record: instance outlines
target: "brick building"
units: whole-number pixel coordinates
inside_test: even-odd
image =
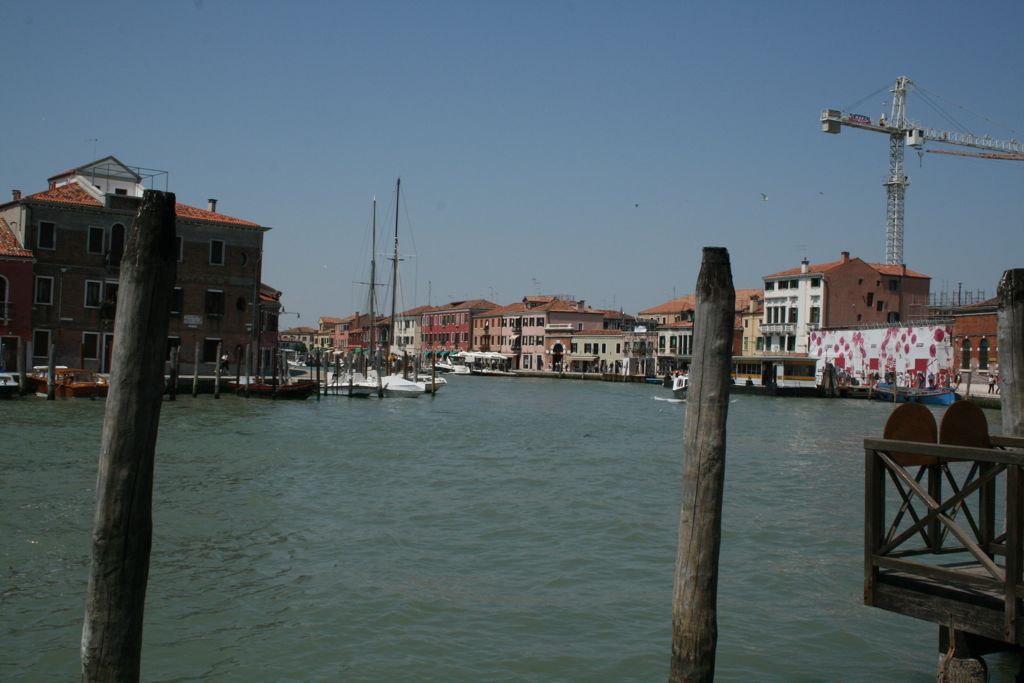
[[[456,301],[443,305],[429,308],[422,313],[420,330],[421,334],[423,351],[467,351],[471,349],[471,332],[473,328],[473,319],[486,311],[497,308],[496,304],[484,299]]]
[[[976,370],[986,375],[997,370],[998,364],[997,326],[998,320],[997,315],[999,299],[996,297],[979,303],[962,307],[953,314],[952,344],[955,367],[961,370]]]
[[[48,189],[23,197],[18,191],[10,202],[0,205],[0,216],[35,258],[31,324],[33,364],[45,364],[50,343],[55,344],[58,364],[108,371],[113,345],[113,321],[118,288],[119,269],[126,233],[137,213],[146,182],[153,183],[164,173],[129,167],[112,156],[51,176]],[[176,204],[178,251],[177,280],[171,304],[168,349],[179,344],[183,368],[192,366],[198,344],[200,371],[213,372],[218,342],[233,360],[246,346],[271,331],[276,338],[280,291],[260,287],[263,235],[270,228],[217,212],[216,200],[210,199],[206,210],[181,203]]]
[[[33,260],[32,252],[24,248],[15,237],[10,227],[4,219],[0,217],[0,370],[13,371],[17,369],[17,355],[21,345],[30,341],[32,326],[31,319],[33,291]]]

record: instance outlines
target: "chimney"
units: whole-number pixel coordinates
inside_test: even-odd
[[[17,201],[21,199],[22,194],[21,190],[17,189],[12,189],[12,197],[13,201]]]
[[[901,276],[905,277],[907,273],[906,265],[905,264],[901,264],[900,271]]]
[[[806,257],[801,260],[800,273],[807,273],[809,270],[809,262]]]
[[[208,210],[211,212],[216,213],[217,209],[217,199],[213,198],[208,198]]]
[[[847,251],[842,251],[841,254],[841,262],[845,264],[845,263],[849,262],[850,253]]]

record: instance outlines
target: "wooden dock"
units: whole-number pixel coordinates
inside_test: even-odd
[[[977,406],[964,400],[949,408],[938,431],[930,414],[931,423],[893,425],[896,412],[886,427],[886,439],[865,439],[865,473],[864,604],[939,624],[942,650],[956,651],[956,657],[974,657],[990,652],[1024,646],[1021,612],[1024,589],[1022,570],[1024,563],[1024,437],[988,436],[986,420]],[[905,408],[922,408],[907,403]]]

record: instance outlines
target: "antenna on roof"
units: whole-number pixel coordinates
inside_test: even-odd
[[[92,142],[93,144],[93,151],[92,158],[95,159],[96,157],[96,146],[99,140],[99,139],[94,137],[94,138],[87,139],[86,142]]]

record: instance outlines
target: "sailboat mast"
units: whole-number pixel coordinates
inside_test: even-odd
[[[396,339],[395,335],[396,329],[396,302],[398,267],[398,236],[399,222],[400,188],[400,178],[398,178],[396,185],[395,229],[394,236],[393,266],[392,281],[391,321],[390,336],[390,343],[391,347],[396,347]]]
[[[376,220],[376,197],[373,198],[372,220],[371,243],[371,263],[369,299],[370,325],[369,341],[368,348],[372,350],[375,354],[376,350],[375,339],[375,330],[376,326],[375,311],[375,242]]]

